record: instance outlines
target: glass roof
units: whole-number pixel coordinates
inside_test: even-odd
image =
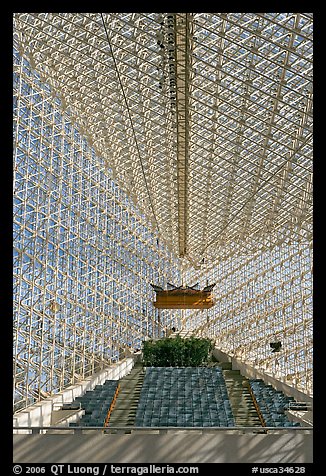
[[[139,348],[143,339],[162,336],[173,326],[193,334],[213,338],[220,349],[274,375],[312,395],[312,93],[312,13],[18,13],[14,15],[14,260],[15,406],[17,410],[95,372],[105,363],[117,361],[127,348]],[[169,283],[201,286],[214,283],[216,304],[210,311],[153,312],[151,283],[165,287]],[[282,354],[276,359],[270,352],[270,340],[282,340]]]
[[[303,13],[21,13],[15,15],[15,34],[22,50],[40,74],[51,86],[88,138],[89,142],[114,170],[128,193],[142,209],[161,236],[180,257],[185,256],[195,265],[218,254],[227,244],[237,247],[249,239],[262,244],[288,232],[300,239],[311,240],[312,229],[312,14]]]

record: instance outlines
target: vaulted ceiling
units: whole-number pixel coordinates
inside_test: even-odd
[[[60,101],[97,153],[105,159],[117,178],[150,221],[157,232],[177,254],[196,266],[219,255],[225,247],[265,246],[289,239],[311,240],[312,233],[312,13],[19,13],[14,16],[14,34],[20,49]]]

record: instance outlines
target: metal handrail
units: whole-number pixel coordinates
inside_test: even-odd
[[[248,388],[250,395],[254,405],[259,418],[263,427],[266,427],[266,423],[259,406],[257,401],[250,384],[248,380],[246,380],[246,384]]]
[[[97,430],[106,433],[114,431],[121,432],[125,431],[132,432],[140,432],[157,431],[165,433],[169,431],[195,431],[199,432],[226,431],[236,431],[241,433],[246,432],[256,432],[265,433],[269,431],[275,432],[280,431],[313,431],[313,427],[308,426],[304,427],[295,426],[291,427],[266,427],[252,426],[244,427],[246,426],[222,427],[174,427],[170,426],[150,427],[122,426],[112,426],[103,428],[103,426],[85,427],[80,426],[76,427],[67,427],[49,426],[45,427],[37,426],[33,427],[29,426],[22,426],[18,427],[14,426],[13,431],[22,430],[30,430],[32,434],[39,434],[43,431],[53,430],[60,431],[69,431],[75,433],[80,433],[84,431],[92,431]]]
[[[111,414],[115,405],[118,394],[120,390],[120,383],[118,383],[111,403],[106,417],[104,421],[104,428],[108,427],[109,422]]]

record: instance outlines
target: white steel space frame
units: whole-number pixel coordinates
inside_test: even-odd
[[[137,349],[144,338],[162,336],[171,325],[215,339],[221,348],[272,373],[311,395],[312,383],[312,13],[14,13],[14,336],[15,411],[91,374],[124,354],[126,348]],[[158,312],[153,309],[150,283],[204,284],[215,281],[216,306],[208,311]],[[269,344],[276,339],[282,342],[281,353],[272,353]]]

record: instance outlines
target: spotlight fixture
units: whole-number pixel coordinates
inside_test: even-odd
[[[281,349],[282,345],[280,341],[276,341],[278,342],[272,342],[271,341],[270,346],[273,350],[272,349],[273,354],[275,352],[279,352]]]

